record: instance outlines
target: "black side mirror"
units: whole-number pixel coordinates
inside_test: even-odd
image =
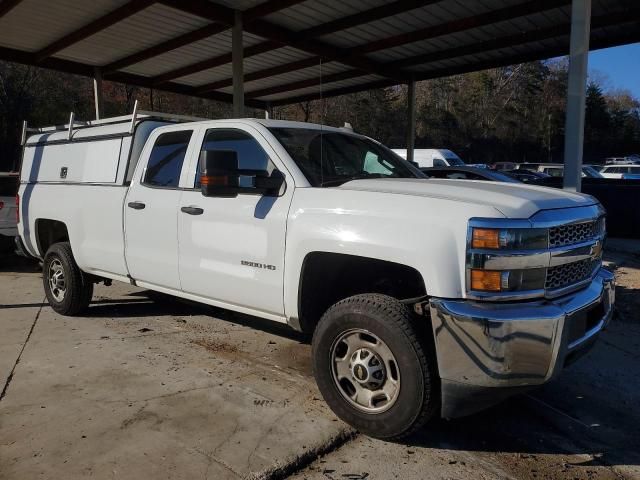
[[[201,152],[200,157],[200,170],[202,173],[200,180],[201,190],[203,195],[209,197],[221,197],[232,198],[237,196],[239,187],[238,161],[236,152],[223,150],[206,150]]]
[[[200,153],[200,170],[202,174],[200,181],[202,195],[210,197],[234,198],[239,194],[248,194],[272,196],[278,196],[282,187],[285,182],[285,178],[282,172],[275,170],[270,174],[265,170],[244,170],[238,168],[237,152],[225,150],[205,150]],[[247,177],[252,180],[248,187],[243,180],[241,183],[240,177]]]

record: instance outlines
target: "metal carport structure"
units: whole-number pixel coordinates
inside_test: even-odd
[[[590,50],[640,41],[640,3],[636,0],[355,0],[351,1],[321,0],[94,0],[87,2],[79,0],[3,0],[0,4],[0,59],[90,76],[96,87],[96,113],[100,113],[100,86],[102,79],[233,103],[235,115],[242,117],[245,105],[265,109],[276,106],[400,84],[409,84],[408,107],[409,130],[408,149],[412,154],[415,120],[415,81],[570,54],[570,70],[565,145],[565,187],[579,190],[586,75],[586,53]]]

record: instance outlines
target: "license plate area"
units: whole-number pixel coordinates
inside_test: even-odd
[[[571,344],[583,338],[586,334],[588,332],[598,325],[605,315],[604,307],[604,303],[601,298],[599,302],[573,314],[569,317],[568,328],[568,344]]]

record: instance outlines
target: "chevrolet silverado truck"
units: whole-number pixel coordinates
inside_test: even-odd
[[[90,306],[94,284],[116,280],[182,298],[284,323],[312,336],[313,371],[321,394],[337,416],[368,435],[394,439],[413,433],[435,415],[453,419],[492,406],[508,396],[544,384],[590,348],[611,318],[614,301],[614,277],[602,267],[602,247],[605,236],[605,211],[592,196],[541,187],[494,182],[430,179],[383,145],[350,130],[297,122],[251,119],[181,122],[150,113],[38,130],[25,141],[19,193],[19,249],[43,260],[43,286],[52,309],[63,315],[79,315]]]

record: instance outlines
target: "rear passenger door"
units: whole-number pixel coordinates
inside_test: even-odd
[[[140,283],[175,290],[181,288],[178,264],[178,242],[177,219],[182,191],[182,172],[188,169],[189,159],[193,149],[191,140],[194,135],[193,127],[173,127],[170,131],[158,131],[151,135],[142,154],[140,163],[132,180],[124,205],[125,227],[125,255],[130,276]]]

